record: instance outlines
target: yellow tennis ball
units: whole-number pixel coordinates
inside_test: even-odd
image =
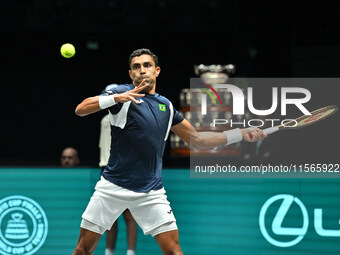
[[[70,58],[74,56],[76,51],[75,52],[75,47],[71,44],[69,43],[65,43],[67,44],[63,44],[60,49],[61,55],[66,58]]]

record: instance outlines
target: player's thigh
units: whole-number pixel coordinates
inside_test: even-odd
[[[86,254],[92,254],[97,246],[102,235],[98,233],[82,228],[80,228],[80,232],[78,241],[76,249],[76,253],[78,251],[83,252]]]
[[[169,231],[161,233],[155,236],[154,237],[161,249],[164,254],[171,254],[175,253],[178,254],[182,254],[179,243],[179,237],[178,230],[171,230],[173,231]]]
[[[113,224],[121,214],[127,207],[127,203],[124,199],[124,195],[121,191],[121,187],[120,187],[109,182],[102,177],[95,187],[96,190],[90,200],[82,216],[83,219],[96,225],[106,230],[110,230]]]
[[[163,246],[168,243],[179,243],[179,235],[178,230],[172,230],[174,231],[170,231],[162,233],[159,234],[154,237],[157,242],[161,245]]]
[[[132,204],[128,207],[133,217],[142,229],[145,235],[150,234],[154,236],[162,232],[164,232],[177,229],[176,220],[173,213],[166,195],[164,189],[158,191],[152,192],[141,199],[137,200]]]

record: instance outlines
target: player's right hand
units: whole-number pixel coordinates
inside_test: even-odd
[[[134,98],[138,97],[143,97],[146,95],[144,94],[137,94],[141,91],[142,91],[149,86],[148,84],[144,85],[145,81],[145,78],[140,84],[133,89],[124,93],[114,95],[114,98],[115,102],[126,103],[124,102],[132,101],[138,104],[140,103],[139,101]]]
[[[246,140],[248,142],[254,142],[260,140],[262,140],[268,136],[260,129],[258,128],[244,128],[246,129],[241,129],[242,136],[243,140]]]

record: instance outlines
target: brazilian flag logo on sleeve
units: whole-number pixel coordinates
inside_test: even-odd
[[[166,106],[163,104],[159,104],[159,110],[165,112],[166,110]]]

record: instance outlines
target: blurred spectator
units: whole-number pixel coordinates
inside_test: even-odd
[[[79,165],[80,161],[79,159],[77,150],[71,147],[67,147],[62,151],[61,158],[61,166],[66,167],[73,167]]]

